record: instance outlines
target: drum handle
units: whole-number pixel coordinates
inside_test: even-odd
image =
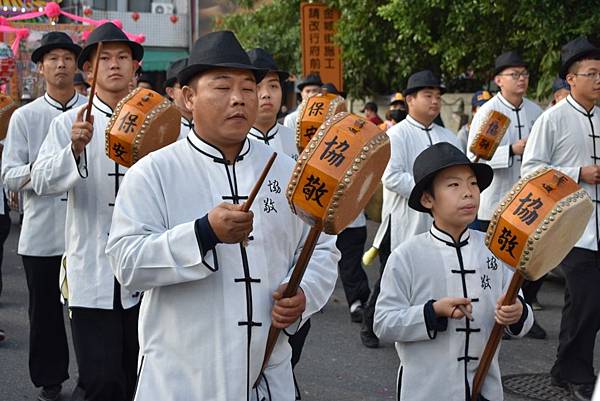
[[[495,323],[485,348],[481,357],[479,365],[473,380],[473,387],[471,400],[476,400],[480,393],[481,388],[486,377],[491,363],[496,351],[502,336],[502,332],[505,326]],[[524,276],[517,271],[514,273],[504,299],[502,305],[511,305],[515,303],[519,291],[524,281]]]
[[[101,52],[103,47],[103,43],[99,41],[97,48],[96,55],[96,59],[94,63],[93,78],[90,89],[88,101],[86,108],[85,117],[85,121],[91,122],[91,111],[95,94],[95,90],[97,78],[98,68],[100,57]],[[87,146],[83,149],[84,166],[85,172],[85,176],[82,175],[82,178],[87,178],[88,174],[89,174],[87,166]]]
[[[282,295],[282,298],[288,298],[293,296],[296,294],[305,271],[316,245],[319,237],[322,231],[322,227],[321,223],[317,223],[315,226],[311,227],[301,252],[294,268],[292,275],[288,284]],[[258,376],[256,383],[253,385],[256,387],[263,371],[265,370],[281,330],[281,329],[275,327],[271,324],[269,331],[261,372]]]

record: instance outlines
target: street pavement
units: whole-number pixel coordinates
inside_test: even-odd
[[[395,385],[398,360],[393,344],[383,344],[379,349],[368,349],[361,345],[359,334],[360,324],[351,323],[346,302],[339,279],[334,294],[323,311],[312,318],[312,327],[301,360],[296,369],[302,400],[309,401],[360,401],[395,400]],[[0,344],[0,401],[35,400],[38,393],[29,380],[27,364],[28,340],[27,305],[27,288],[21,260],[16,254],[19,227],[14,223],[10,235],[5,245],[4,260],[2,265],[4,284],[4,290],[0,299],[0,327],[6,331],[7,339]],[[545,310],[536,313],[536,318],[548,332],[548,340],[536,340],[528,338],[503,342],[500,355],[502,375],[530,373],[545,373],[549,371],[556,352],[563,287],[559,281],[552,280],[545,283],[538,297]],[[74,354],[71,347],[70,379],[64,385],[62,399],[67,401],[74,387],[77,374]],[[378,265],[366,269],[372,285],[378,273]],[[528,401],[535,400],[506,393],[505,401]],[[596,368],[600,362],[599,350],[600,345],[598,340],[595,355]],[[369,223],[369,241],[374,234],[377,225]]]

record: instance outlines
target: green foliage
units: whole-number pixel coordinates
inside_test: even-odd
[[[443,75],[448,82],[466,74],[484,82],[492,79],[494,58],[505,50],[518,50],[529,64],[531,95],[537,98],[547,97],[560,62],[560,46],[579,35],[588,35],[592,41],[600,39],[600,13],[598,0],[379,0],[322,0],[327,4],[340,9],[342,14],[336,39],[341,46],[344,65],[345,89],[352,96],[363,97],[378,93],[391,93],[402,87],[411,73],[420,69],[429,68]],[[234,30],[245,47],[263,47],[274,53],[279,64],[296,74],[300,74],[299,0],[273,0],[252,12],[246,11],[226,17],[220,27]],[[239,4],[250,6],[253,0],[240,0]]]
[[[260,47],[272,53],[279,67],[296,74],[301,73],[300,24],[300,0],[276,0],[270,3],[266,3],[254,10],[247,10],[224,17],[221,21],[215,21],[215,29],[226,29],[235,32],[242,45],[246,49]],[[250,6],[252,2],[248,0],[239,2],[245,6]]]

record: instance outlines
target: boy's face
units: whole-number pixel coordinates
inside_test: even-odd
[[[478,211],[480,196],[480,192],[475,174],[469,166],[454,166],[445,169],[438,173],[434,179],[432,186],[433,192],[433,196],[427,192],[423,193],[421,200],[422,205],[427,208],[432,210],[434,220],[444,226],[449,226],[463,229],[475,220]]]
[[[409,112],[421,118],[433,121],[440,113],[442,103],[440,90],[436,88],[428,88],[420,90],[414,94],[407,97]]]
[[[257,86],[258,100],[258,118],[265,121],[275,120],[278,113],[281,107],[282,97],[282,90],[278,74],[274,72],[269,72]]]

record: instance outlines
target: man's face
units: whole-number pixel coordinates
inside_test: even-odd
[[[88,89],[85,85],[81,84],[77,84],[73,86],[77,92],[85,96],[88,96]]]
[[[590,101],[597,101],[600,97],[600,60],[582,60],[577,63],[577,70],[570,72],[567,76],[567,81],[570,85],[574,95]]]
[[[258,114],[257,118],[264,121],[269,120],[275,120],[281,106],[282,96],[282,90],[278,74],[271,71],[257,86],[258,100]]]
[[[528,88],[529,74],[525,67],[512,67],[502,70],[495,78],[496,85],[501,88],[502,92],[507,93],[512,95],[523,96],[526,94]]]
[[[480,198],[480,190],[478,186],[476,177],[472,169],[467,166],[454,166],[443,170],[435,176],[432,187],[434,196],[428,193],[423,194],[421,201],[424,207],[431,209],[436,221],[441,223],[446,227],[450,226],[462,229],[474,221],[477,215]]]
[[[189,86],[183,86],[183,95],[186,107],[192,111],[196,131],[201,137],[218,146],[231,146],[240,143],[245,140],[246,136],[256,119],[258,104],[256,84],[254,75],[250,71],[235,69],[213,69],[203,73],[191,81]]]
[[[566,89],[564,88],[562,88],[553,93],[553,101],[555,105],[557,103],[568,96],[570,92]]]
[[[435,88],[426,88],[406,97],[408,102],[410,113],[427,120],[433,121],[440,113],[442,101],[441,100],[441,93],[439,89]]]
[[[93,66],[98,55],[101,58],[98,64],[97,85],[101,90],[114,93],[128,91],[129,84],[132,80],[139,63],[132,58],[132,52],[129,46],[123,43],[104,43],[101,55],[94,54],[84,65],[90,81],[93,77]]]
[[[302,88],[301,93],[302,100],[305,100],[314,95],[320,93],[321,88],[317,85],[307,85]]]
[[[65,49],[54,49],[44,55],[39,65],[39,71],[49,85],[62,89],[67,88],[73,85],[73,79],[77,71],[77,67],[75,54]]]
[[[404,102],[400,101],[396,101],[391,104],[390,103],[389,110],[393,110],[400,109],[406,110],[406,105]]]

